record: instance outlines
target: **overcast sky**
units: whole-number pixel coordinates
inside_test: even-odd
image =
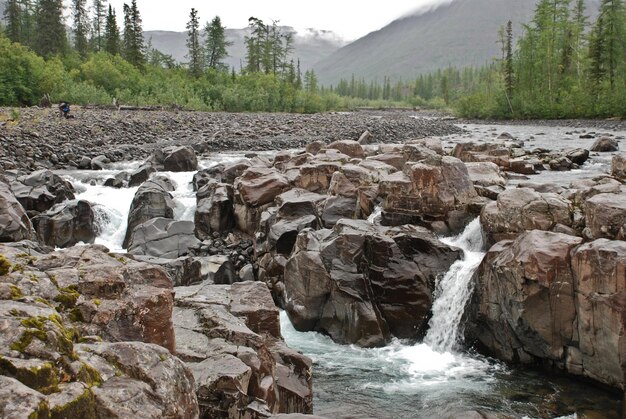
[[[331,30],[347,40],[353,40],[381,28],[397,18],[410,13],[420,8],[450,0],[386,0],[380,1],[346,0],[316,0],[309,2],[293,0],[232,0],[210,1],[188,0],[137,0],[143,23],[144,30],[161,30],[184,31],[191,7],[198,9],[202,25],[216,15],[220,16],[224,25],[228,28],[242,28],[247,26],[248,18],[252,16],[259,18],[268,23],[274,20],[279,20],[281,25],[291,26],[297,29],[311,28]],[[130,4],[130,0],[110,0],[110,4],[115,8],[118,16],[118,25],[122,25],[122,6],[125,2]]]

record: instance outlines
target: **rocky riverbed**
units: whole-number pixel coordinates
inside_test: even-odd
[[[404,112],[366,112],[312,115],[133,112],[76,109],[76,119],[60,120],[46,110],[28,109],[17,123],[7,121],[0,132],[3,171],[0,186],[0,321],[3,343],[0,353],[0,416],[105,416],[266,418],[282,414],[309,414],[315,411],[313,389],[316,367],[308,357],[289,348],[282,337],[278,307],[299,332],[317,332],[337,342],[371,350],[404,342],[430,357],[463,350],[466,341],[483,352],[513,364],[549,368],[605,385],[609,407],[597,413],[579,405],[539,405],[538,415],[554,416],[579,412],[616,417],[624,389],[626,288],[626,159],[623,132],[613,129],[597,134],[578,127],[542,132],[457,125],[447,119]],[[507,404],[478,405],[462,400],[437,400],[447,416],[529,415]],[[489,362],[461,356],[442,363],[458,370],[458,363],[498,370]],[[464,280],[456,295],[445,294],[442,277],[454,287]],[[423,403],[423,415],[438,414],[429,403]],[[479,380],[488,382],[496,378],[481,370]],[[465,231],[457,240],[441,239]],[[134,403],[119,403],[128,396]]]
[[[35,170],[40,169],[88,168],[91,159],[101,156],[112,162],[146,159],[154,150],[171,145],[190,145],[199,153],[244,150],[282,150],[300,148],[313,141],[358,140],[367,130],[375,141],[386,143],[400,142],[412,139],[460,133],[462,131],[448,121],[415,119],[407,112],[386,112],[368,111],[303,115],[294,114],[169,112],[165,111],[122,111],[103,109],[83,109],[74,106],[72,112],[75,118],[67,120],[60,118],[55,110],[34,108],[19,109],[19,120],[11,122],[11,109],[0,108],[0,168],[4,170],[15,169]]]

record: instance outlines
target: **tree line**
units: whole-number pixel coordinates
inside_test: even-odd
[[[293,34],[279,26],[277,22],[266,23],[256,18],[250,18],[248,35],[245,39],[247,60],[239,69],[229,68],[225,63],[230,45],[220,18],[216,16],[202,25],[196,8],[191,10],[187,27],[187,63],[177,63],[172,57],[153,48],[150,40],[144,40],[141,15],[136,0],[123,5],[121,20],[114,8],[105,0],[72,0],[69,10],[71,30],[67,32],[62,0],[8,0],[0,30],[0,106],[20,106],[37,104],[46,93],[55,101],[67,101],[77,104],[109,105],[113,102],[143,106],[162,105],[197,110],[315,112],[370,105],[369,101],[342,97],[319,87],[315,73],[310,70],[301,73],[299,60],[293,57]]]

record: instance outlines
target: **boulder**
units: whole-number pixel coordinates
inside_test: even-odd
[[[153,218],[173,218],[175,206],[172,195],[169,193],[175,190],[169,178],[162,176],[158,176],[143,183],[137,191],[132,201],[129,213],[127,231],[123,243],[123,248],[127,248],[134,230],[137,226]]]
[[[484,232],[490,245],[500,240],[513,239],[523,232],[533,230],[551,231],[558,223],[569,227],[573,226],[573,216],[571,202],[553,193],[540,194],[529,188],[517,188],[515,189],[508,189],[498,195],[496,202],[491,202],[484,207],[480,216]]]
[[[594,239],[605,238],[619,240],[626,240],[626,194],[622,193],[617,194],[609,193],[600,193],[586,200],[584,205],[586,224],[586,231],[590,237]]]
[[[366,347],[384,345],[392,337],[416,339],[425,332],[432,302],[432,294],[435,278],[446,271],[459,256],[459,252],[438,241],[434,235],[425,229],[413,226],[393,228],[375,226],[366,221],[342,219],[330,230],[303,230],[298,237],[294,251],[286,264],[284,282],[286,310],[296,329],[302,331],[314,330],[328,335],[336,341],[342,343],[351,343]]]
[[[139,186],[145,182],[149,179],[151,174],[156,172],[156,169],[150,165],[143,165],[130,173],[129,177],[128,186],[133,187]]]
[[[0,180],[0,242],[13,242],[23,240],[28,240],[34,237],[31,223],[23,207],[13,194],[8,185]]]
[[[49,170],[40,170],[24,176],[17,177],[11,184],[11,188],[16,198],[22,205],[27,212],[32,212],[37,213],[47,211],[56,204],[64,201],[74,199],[74,189],[71,184]]]
[[[275,169],[252,167],[242,173],[240,177],[236,179],[234,186],[238,195],[240,203],[253,207],[261,206],[272,202],[281,193],[290,188],[289,183],[285,177]]]
[[[222,184],[211,182],[201,187],[197,194],[197,202],[194,220],[196,237],[203,240],[211,237],[214,232],[221,234],[231,231],[235,226],[235,217],[233,204],[234,198],[234,194],[233,187],[228,184]]]
[[[612,163],[612,176],[622,181],[622,182],[626,182],[626,154],[623,153],[613,156]]]
[[[568,158],[564,156],[559,156],[549,161],[549,166],[551,170],[556,171],[567,171],[571,170],[573,165],[571,160]]]
[[[103,185],[107,187],[112,187],[118,189],[124,187],[127,183],[129,179],[129,174],[126,172],[120,172],[113,177],[109,178],[106,179]]]
[[[469,176],[473,184],[475,185],[486,187],[496,186],[503,187],[506,185],[506,180],[497,164],[490,162],[471,162],[465,164],[467,168]]]
[[[356,198],[343,197],[339,196],[335,196],[333,197],[329,197],[325,202],[322,212],[321,217],[323,224],[326,228],[332,228],[341,218],[356,219],[357,203]]]
[[[572,254],[572,269],[576,286],[576,302],[578,326],[578,348],[570,350],[571,355],[568,359],[567,370],[573,373],[583,375],[605,384],[624,389],[625,385],[624,368],[626,361],[626,282],[626,242],[602,239],[579,246]]]
[[[197,192],[204,186],[211,182],[220,182],[222,177],[222,173],[224,170],[224,164],[219,164],[210,168],[201,170],[194,174],[192,182],[193,186],[193,190]]]
[[[150,161],[155,164],[164,171],[181,172],[196,171],[198,166],[196,154],[193,148],[188,146],[175,146],[171,147],[167,147],[162,150],[158,150],[151,156]]]
[[[570,150],[565,152],[564,155],[567,158],[572,162],[580,166],[584,164],[588,160],[589,156],[589,150],[578,148],[576,149]]]
[[[103,170],[112,162],[109,158],[104,155],[100,155],[90,160],[90,168],[93,170]]]
[[[201,285],[178,289],[174,320],[178,338],[177,353],[193,371],[200,407],[200,417],[260,417],[250,412],[265,412],[262,418],[279,413],[312,413],[312,392],[310,376],[311,360],[287,347],[281,339],[279,313],[266,286],[259,282],[245,282],[231,285]]]
[[[324,142],[320,141],[314,141],[306,145],[306,152],[312,155],[316,155],[317,154],[323,149],[325,145]]]
[[[59,248],[64,248],[73,246],[80,242],[88,244],[94,243],[96,237],[98,233],[98,229],[95,223],[95,214],[90,203],[82,200],[73,200],[65,203],[58,204],[46,212],[40,214],[32,219],[33,226],[39,240],[46,245]]]
[[[195,237],[194,230],[194,223],[190,221],[177,221],[167,218],[153,218],[135,227],[131,235],[128,245],[128,253],[138,255],[145,255],[167,259],[175,259],[189,254],[190,249],[200,247],[200,241]]]
[[[466,333],[470,339],[478,341],[481,347],[501,359],[512,362],[532,363],[534,359],[544,359],[556,362],[565,358],[565,348],[573,342],[576,336],[576,314],[574,281],[571,270],[570,252],[582,242],[582,238],[556,233],[534,230],[522,234],[514,241],[501,241],[490,249],[475,275],[476,287],[469,310],[470,321]]]
[[[490,249],[474,277],[477,284],[467,315],[466,335],[468,342],[476,344],[480,349],[505,361],[553,367],[623,390],[625,386],[623,365],[626,359],[624,338],[626,305],[626,242],[602,239],[583,244],[581,238],[555,233],[534,230],[523,234],[514,241],[501,241]]]
[[[330,186],[331,180],[334,174],[339,171],[342,165],[335,162],[313,161],[293,169],[293,185],[298,188],[307,190],[311,192],[322,193],[326,193]]]
[[[402,152],[405,162],[418,162],[430,157],[436,156],[438,154],[429,148],[421,144],[405,144],[403,147]]]
[[[360,142],[356,141],[348,140],[341,140],[333,142],[326,146],[327,149],[333,149],[337,150],[341,153],[346,155],[352,158],[365,159],[365,153],[363,148]]]
[[[614,152],[619,150],[619,144],[617,140],[612,138],[604,137],[600,137],[595,141],[590,150],[594,152]]]

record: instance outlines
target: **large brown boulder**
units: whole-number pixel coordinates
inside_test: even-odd
[[[596,140],[592,146],[590,150],[594,152],[613,152],[619,150],[619,145],[618,140],[606,137],[601,137]]]
[[[502,240],[515,238],[520,234],[526,231],[535,230],[551,231],[559,224],[569,227],[573,225],[572,205],[569,201],[553,193],[539,193],[529,188],[518,188],[514,189],[508,189],[498,195],[497,201],[487,204],[481,212],[481,222],[489,244]]]
[[[413,226],[391,228],[375,226],[367,222],[342,219],[332,230],[304,231],[298,236],[295,249],[286,264],[284,281],[286,310],[296,329],[303,331],[313,330],[330,335],[336,342],[356,344],[367,347],[384,345],[393,335],[400,338],[416,338],[423,334],[430,314],[434,281],[438,274],[445,273],[460,253],[438,241],[434,235],[425,229]]]
[[[205,284],[177,289],[177,299],[174,317],[177,336],[177,354],[193,371],[200,407],[200,418],[230,417],[265,417],[280,413],[312,413],[312,403],[311,360],[287,347],[280,333],[279,313],[266,286],[259,282],[244,282],[229,286]],[[259,416],[255,412],[264,413]]]
[[[128,217],[127,229],[123,243],[123,248],[127,248],[129,244],[135,228],[139,225],[153,218],[173,218],[175,205],[171,193],[175,189],[168,177],[162,176],[158,176],[143,183],[137,191],[132,201]]]
[[[46,212],[40,214],[32,219],[33,226],[39,241],[49,246],[61,248],[71,247],[80,242],[88,244],[94,243],[98,230],[95,221],[95,214],[90,203],[86,201],[78,200],[74,200],[64,203],[58,204]]]
[[[176,259],[189,254],[191,249],[200,247],[200,241],[195,237],[194,230],[194,223],[190,221],[176,221],[166,218],[153,218],[135,227],[128,245],[128,253],[135,255],[144,255],[167,259]]]
[[[22,205],[27,212],[38,213],[43,212],[48,210],[58,203],[75,198],[73,185],[59,176],[48,170],[40,170],[24,176],[20,176],[11,182],[11,188],[16,198]]]
[[[32,225],[23,207],[14,196],[8,185],[0,180],[0,242],[11,242],[23,240],[30,240],[33,236]]]
[[[197,204],[194,219],[196,236],[202,240],[210,238],[214,232],[221,234],[231,231],[235,226],[235,218],[233,202],[234,200],[234,194],[232,185],[209,182],[200,188],[197,193]]]
[[[626,182],[626,153],[616,154],[618,155],[613,156],[612,163],[612,175],[623,182]]]
[[[441,224],[439,231],[447,233],[460,231],[469,219],[469,205],[477,198],[477,194],[464,163],[454,157],[434,155],[418,163],[407,163],[403,171],[404,176],[398,173],[381,177],[379,194],[385,198],[382,218],[384,225],[421,224],[428,225],[434,228],[433,223]]]
[[[365,158],[364,150],[362,146],[358,141],[346,140],[339,140],[341,141],[336,141],[326,146],[327,149],[334,149],[352,158],[357,158],[361,159]]]
[[[193,148],[186,146],[176,146],[172,147],[168,147],[162,150],[157,150],[151,157],[149,161],[164,171],[179,172],[196,171],[198,166],[196,154]]]
[[[285,177],[275,169],[264,168],[260,167],[251,167],[245,171],[235,182],[234,187],[239,198],[239,203],[252,207],[258,207],[272,202],[281,193],[290,188],[289,183]]]
[[[571,269],[570,252],[582,242],[582,238],[561,234],[535,230],[523,234],[515,241],[501,241],[490,249],[475,275],[476,287],[470,310],[470,321],[466,334],[501,360],[530,363],[535,358],[557,361],[565,358],[564,349],[575,339],[576,325],[575,289]]]
[[[604,238],[620,240],[626,240],[626,194],[622,193],[618,194],[608,193],[604,193],[593,196],[585,201],[585,216],[588,235],[594,239]]]
[[[587,376],[597,381],[622,388],[625,386],[624,368],[626,358],[626,242],[601,239],[580,246],[572,254],[572,267],[576,289],[576,302],[578,326],[578,350],[571,349],[567,367],[570,372]]]

